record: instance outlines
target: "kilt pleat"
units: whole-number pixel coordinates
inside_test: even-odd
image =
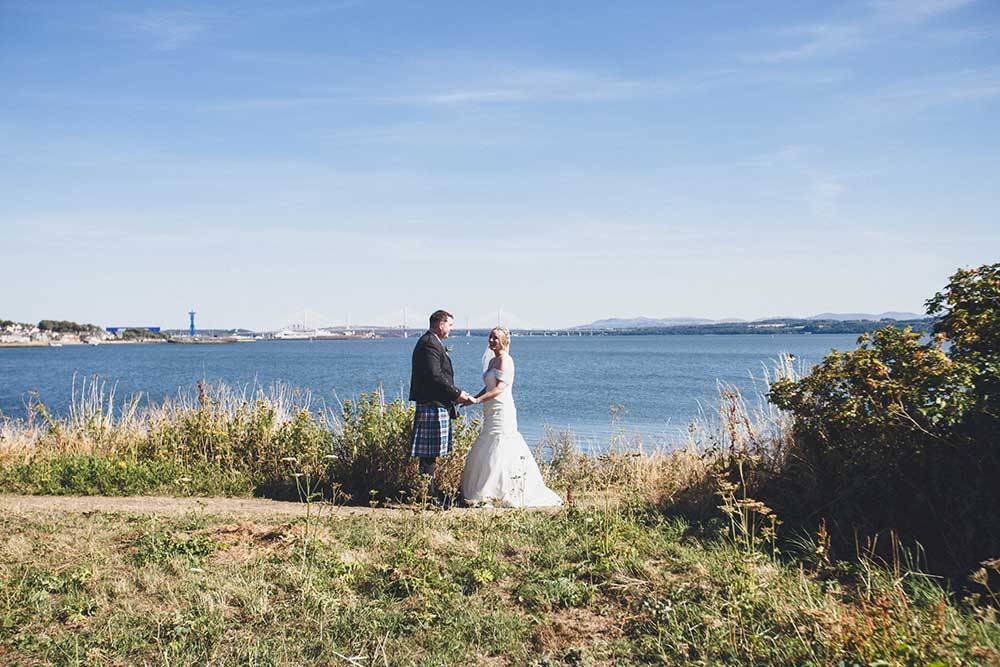
[[[424,406],[417,404],[414,421],[413,438],[411,449],[411,456],[420,457],[433,457],[444,456],[451,452],[452,446],[452,425],[448,410],[442,407]]]

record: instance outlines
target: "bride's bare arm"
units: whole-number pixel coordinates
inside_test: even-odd
[[[483,390],[477,397],[480,403],[491,399],[502,393],[505,389],[507,385],[504,381],[498,381],[496,386],[491,390]]]

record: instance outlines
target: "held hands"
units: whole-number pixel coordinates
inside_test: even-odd
[[[471,396],[466,392],[462,391],[456,402],[460,405],[466,406],[479,403],[479,399],[475,397]]]

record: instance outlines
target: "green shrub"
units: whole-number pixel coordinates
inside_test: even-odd
[[[416,498],[423,492],[416,459],[410,456],[414,410],[400,399],[387,404],[380,391],[360,395],[356,401],[345,401],[338,426],[339,433],[333,438],[331,453],[333,457],[329,470],[332,483],[336,485],[355,502],[362,503],[371,501],[404,500]],[[453,453],[439,459],[436,476],[439,489],[445,494],[458,495],[465,458],[478,430],[478,424],[468,424],[461,417],[453,422]]]
[[[927,302],[928,313],[941,315],[934,329],[936,335],[950,343],[949,356],[955,363],[966,365],[973,373],[972,383],[974,390],[968,398],[969,407],[966,426],[973,437],[995,435],[998,416],[1000,412],[1000,263],[957,272],[945,290],[937,294]]]
[[[784,469],[764,493],[785,519],[794,518],[813,526],[825,518],[835,540],[852,551],[859,536],[873,537],[891,530],[922,545],[934,567],[956,573],[966,572],[981,560],[1000,554],[1000,519],[994,509],[1000,505],[1000,420],[1000,362],[1000,264],[955,273],[946,289],[928,301],[929,315],[943,313],[935,328],[936,338],[924,343],[920,334],[890,327],[860,338],[858,350],[832,353],[807,376],[798,381],[780,380],[771,387],[770,400],[795,415],[795,448]]]

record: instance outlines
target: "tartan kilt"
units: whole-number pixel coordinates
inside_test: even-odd
[[[411,450],[411,456],[418,457],[433,457],[444,456],[450,453],[452,448],[452,426],[450,417],[446,408],[417,404],[416,409]]]

